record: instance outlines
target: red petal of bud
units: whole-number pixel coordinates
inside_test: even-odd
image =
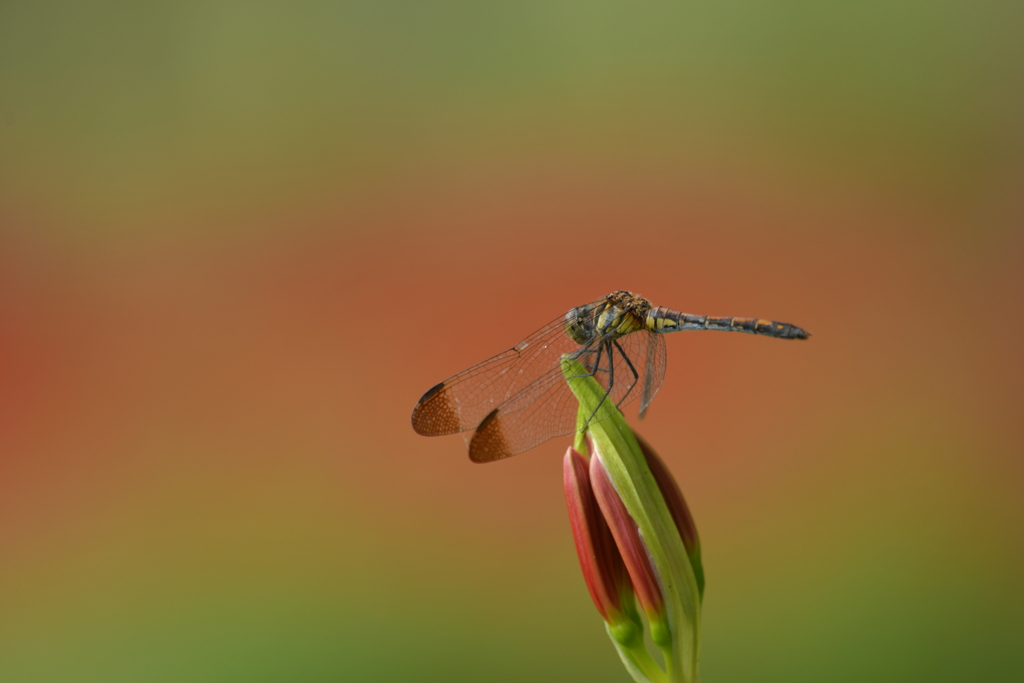
[[[698,584],[699,591],[703,595],[704,579],[700,558],[700,544],[696,527],[680,488],[666,465],[646,441],[634,433],[647,462],[649,468],[656,481],[679,533],[691,562]]]
[[[581,568],[590,593],[595,605],[607,623],[619,621],[622,610],[621,591],[628,590],[626,569],[615,545],[615,541],[599,508],[592,490],[587,460],[571,446],[566,453],[563,465],[563,481],[570,521]]]
[[[593,490],[599,506],[607,522],[626,567],[638,599],[647,615],[660,615],[663,607],[663,598],[646,548],[640,536],[637,525],[629,514],[614,487],[596,451],[590,460],[590,473]]]

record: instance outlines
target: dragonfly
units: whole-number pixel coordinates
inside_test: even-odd
[[[555,437],[576,432],[578,404],[563,375],[560,359],[565,354],[578,361],[606,392],[602,401],[612,401],[619,407],[640,398],[639,414],[642,418],[664,379],[666,368],[666,347],[663,334],[686,330],[715,330],[743,332],[783,339],[806,339],[811,335],[797,325],[756,318],[701,316],[653,305],[640,296],[621,289],[587,305],[573,308],[506,351],[469,368],[430,388],[419,400],[412,413],[412,426],[417,433],[430,437],[475,431],[468,442],[470,460],[480,463],[495,461],[521,453]],[[609,415],[595,411],[590,420]]]

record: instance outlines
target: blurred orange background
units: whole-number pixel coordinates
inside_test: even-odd
[[[701,677],[708,681],[1012,681],[1024,679],[1023,311],[1024,307],[1024,50],[1018,36],[1024,10],[1004,3],[878,3],[826,8],[804,3],[625,4],[613,3],[185,3],[162,6],[89,2],[0,6],[0,681],[442,681],[627,680],[579,575],[560,488],[564,437],[503,463],[473,466],[459,437],[424,439],[411,431],[408,415],[423,390],[510,345],[569,309],[623,287],[688,313],[766,317],[802,325],[815,336],[804,343],[713,333],[670,336],[668,379],[643,423],[626,414],[673,468],[700,527],[707,578]]]

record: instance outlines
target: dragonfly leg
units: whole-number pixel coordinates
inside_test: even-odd
[[[600,370],[601,357],[604,350],[603,345],[599,345],[597,351],[595,360],[593,365],[589,373],[584,376],[590,377],[594,377]]]
[[[635,367],[632,363],[629,357],[621,347],[617,340],[613,340],[613,344],[618,350],[633,375],[633,381],[617,404],[621,406],[629,394],[635,387],[639,379],[639,375]]]
[[[592,413],[587,420],[587,425],[591,422],[597,414],[605,401],[612,391],[614,384],[614,358],[612,342],[603,342],[598,353],[598,358],[600,358],[601,350],[605,351],[609,360],[608,377],[608,382],[606,390],[600,401]],[[592,374],[597,373],[597,366]]]
[[[591,366],[591,369],[587,373],[573,376],[576,377],[594,377],[599,371],[603,370],[600,366],[602,353],[604,352],[604,345],[600,345],[597,350],[595,360],[592,367],[589,362],[582,360],[582,357],[587,354],[593,353],[594,352],[587,349],[579,350],[577,357],[585,367]]]

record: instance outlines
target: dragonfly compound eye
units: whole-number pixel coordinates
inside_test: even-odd
[[[594,321],[592,317],[587,315],[588,311],[588,307],[577,307],[569,311],[565,317],[565,332],[574,341],[582,346],[587,344],[594,338],[595,332]]]

